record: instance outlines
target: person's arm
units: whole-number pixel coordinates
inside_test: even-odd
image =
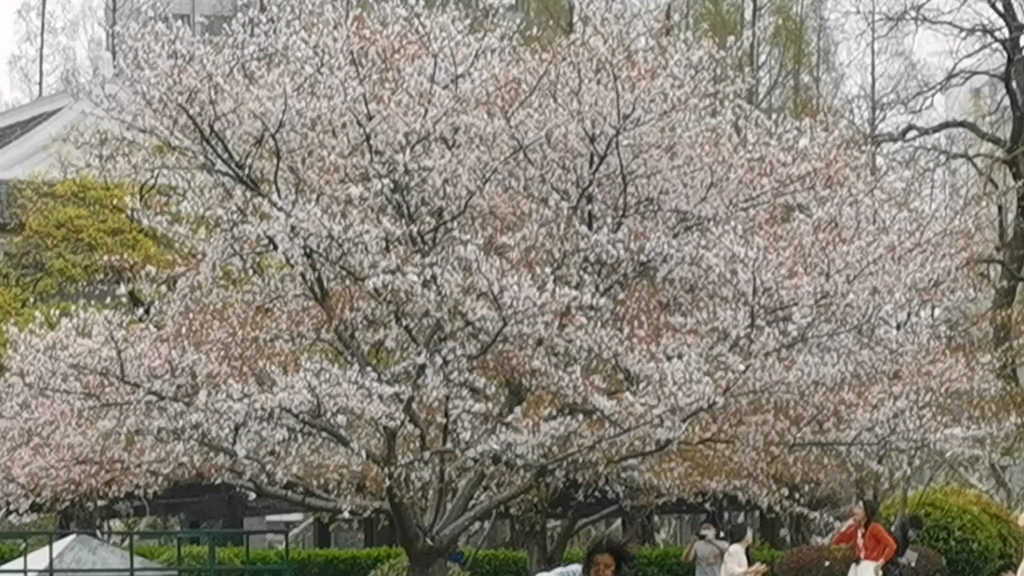
[[[888,563],[895,555],[897,551],[897,545],[895,541],[881,525],[875,523],[870,526],[868,530],[872,536],[883,549],[881,560],[881,564]]]
[[[833,540],[833,545],[844,545],[856,543],[858,527],[851,522],[847,523],[839,533],[837,533]]]
[[[696,537],[690,539],[690,541],[683,554],[682,558],[683,562],[690,563],[694,561],[695,545],[697,541]]]
[[[712,538],[707,541],[713,545],[721,551],[723,555],[728,551],[729,545],[727,542],[720,540],[714,539]]]

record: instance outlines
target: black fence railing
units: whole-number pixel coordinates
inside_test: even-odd
[[[284,530],[189,530],[185,531],[102,531],[98,532],[76,531],[24,531],[0,532],[0,549],[16,550],[20,553],[18,557],[0,562],[0,576],[135,576],[284,576],[291,576],[289,532]],[[266,540],[268,536],[283,540],[283,547],[268,555],[264,550],[251,546],[254,535]],[[78,542],[64,540],[75,535],[89,537]],[[252,557],[255,550],[262,552],[259,559]]]

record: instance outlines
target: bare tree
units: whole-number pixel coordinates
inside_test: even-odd
[[[22,102],[63,89],[82,71],[89,69],[89,40],[102,33],[102,13],[96,2],[89,0],[23,0],[15,15],[15,44],[13,53],[6,63],[14,101]]]
[[[1024,4],[1019,0],[989,0],[985,2],[916,0],[892,8],[883,16],[887,22],[910,26],[923,36],[941,39],[946,45],[943,62],[933,64],[938,70],[929,80],[915,89],[902,94],[907,112],[917,117],[886,133],[878,135],[878,141],[910,143],[942,152],[947,158],[965,161],[990,188],[995,200],[992,226],[994,253],[980,258],[979,262],[990,267],[991,287],[989,325],[993,350],[998,357],[998,377],[1015,388],[1020,386],[1013,314],[1024,269],[1024,155],[1024,49],[1021,40],[1024,23],[1020,15]],[[968,118],[963,99],[972,90],[986,92],[983,121]],[[934,115],[934,102],[940,98],[955,103],[942,117],[927,118]],[[939,140],[952,134],[962,138]]]

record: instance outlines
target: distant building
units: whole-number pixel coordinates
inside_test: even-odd
[[[13,190],[15,182],[36,177],[60,177],[61,158],[71,151],[65,148],[62,138],[68,130],[86,117],[88,110],[88,104],[75,101],[65,92],[33,101],[0,113],[0,232],[14,224],[13,205]]]
[[[228,21],[237,13],[239,0],[161,0],[169,9],[173,20],[200,35],[220,33]],[[107,37],[107,49],[116,54],[115,35],[119,27],[137,17],[139,12],[139,7],[144,0],[105,0],[105,17],[108,30],[114,32]]]

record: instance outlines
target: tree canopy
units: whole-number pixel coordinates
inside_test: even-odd
[[[132,278],[147,267],[169,265],[171,251],[153,233],[131,218],[128,187],[106,184],[87,177],[66,180],[53,184],[41,181],[26,181],[17,185],[17,212],[20,222],[5,241],[0,270],[0,352],[6,347],[6,325],[25,327],[41,314],[52,323],[59,314],[76,306],[109,304],[119,291],[132,290]]]
[[[389,5],[358,14],[327,0],[296,0],[270,10],[245,12],[223,37],[200,39],[156,19],[122,36],[123,78],[98,103],[111,124],[96,132],[92,169],[115,182],[160,182],[160,202],[140,203],[133,217],[190,256],[146,283],[155,303],[146,318],[118,309],[82,309],[49,330],[30,325],[11,337],[8,372],[0,379],[0,456],[0,497],[15,507],[151,491],[185,480],[221,482],[318,510],[387,509],[417,576],[435,570],[468,527],[531,491],[539,478],[625,485],[655,492],[740,490],[764,502],[784,498],[791,483],[820,475],[823,462],[865,467],[877,461],[876,448],[911,449],[974,430],[993,388],[984,353],[955,344],[958,299],[979,289],[962,262],[976,251],[977,212],[964,199],[909,193],[925,185],[907,170],[874,175],[869,146],[835,118],[768,118],[748,104],[748,87],[713,45],[665,42],[654,32],[662,15],[628,3],[594,11],[573,35],[525,44],[502,22]]]

